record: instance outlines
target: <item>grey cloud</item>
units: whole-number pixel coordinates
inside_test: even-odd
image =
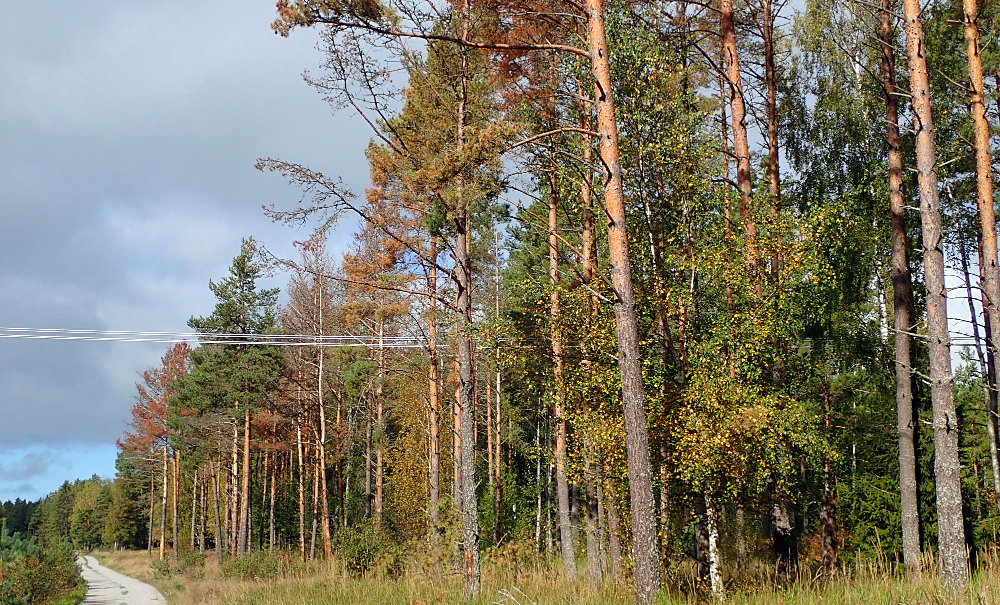
[[[26,481],[40,477],[50,473],[54,470],[68,470],[72,467],[67,461],[51,450],[43,450],[36,452],[28,452],[19,460],[6,463],[0,462],[0,476],[4,476],[5,482],[20,482],[22,486],[27,485]]]
[[[302,71],[320,64],[315,32],[301,31],[284,40],[270,32],[274,0],[183,0],[176,2],[0,2],[8,27],[0,43],[0,259],[0,326],[118,329],[185,330],[188,317],[210,312],[213,302],[206,283],[223,275],[243,236],[253,235],[279,254],[292,255],[291,241],[304,235],[269,222],[260,206],[293,204],[299,195],[275,175],[258,173],[251,167],[258,156],[280,157],[344,176],[352,190],[363,192],[368,172],[363,152],[370,135],[365,124],[342,113],[332,117],[328,106],[299,77]],[[161,357],[166,345],[0,341],[0,449],[45,442],[112,443],[125,427],[138,374]],[[336,251],[346,246],[347,236],[330,246]],[[284,275],[270,285],[284,286]]]

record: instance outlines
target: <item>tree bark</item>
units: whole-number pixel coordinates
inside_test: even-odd
[[[746,113],[735,34],[735,20],[732,0],[720,0],[720,19],[724,60],[730,101],[733,139],[733,150],[736,160],[737,187],[740,194],[738,210],[746,239],[748,266],[752,272],[756,272],[757,260],[757,229],[753,219],[752,196],[752,179],[746,119]]]
[[[437,240],[432,237],[430,255],[431,263],[428,287],[430,294],[430,305],[428,323],[428,350],[429,354],[428,375],[429,401],[429,509],[430,522],[429,535],[432,546],[436,546],[439,540],[440,498],[440,463],[441,459],[440,440],[440,419],[441,411],[438,378],[436,297],[437,293],[437,261],[438,257]]]
[[[215,554],[217,562],[221,562],[224,553],[223,528],[223,521],[220,508],[220,479],[216,471],[213,459],[209,456],[209,465],[212,481],[214,509],[215,533]]]
[[[614,297],[614,307],[618,345],[618,359],[622,388],[633,532],[633,555],[636,601],[640,605],[651,603],[660,579],[646,409],[638,336],[638,328],[628,245],[626,216],[621,177],[617,129],[604,24],[602,0],[587,0],[588,40],[592,71],[595,83],[601,163],[604,169],[604,200],[608,221],[609,259]]]
[[[243,456],[242,464],[241,497],[237,546],[237,556],[244,556],[248,551],[250,495],[250,441],[251,433],[250,410],[249,403],[244,408]]]
[[[984,85],[978,27],[978,9],[976,0],[963,0],[963,16],[970,82],[970,111],[973,119],[975,139],[977,197],[980,231],[980,287],[983,294],[983,303],[987,327],[987,348],[992,353],[995,349],[992,339],[992,333],[1000,324],[1000,266],[998,260],[996,222],[994,210],[992,162],[989,127],[984,99]],[[1000,376],[994,362],[991,376],[983,375],[988,389],[987,406],[987,427],[990,440],[991,457],[997,503],[1000,508],[1000,473],[997,462],[997,402],[996,391],[988,387],[1000,383]]]
[[[597,487],[600,480],[596,472],[596,464],[594,460],[594,447],[589,437],[584,439],[584,473],[586,508],[586,539],[588,580],[592,586],[600,586],[603,580],[603,560],[601,556],[601,547],[603,540]]]
[[[192,504],[191,521],[190,544],[191,548],[194,549],[195,545],[197,522],[198,488],[199,487],[198,478],[198,470],[196,466],[194,470],[192,489]]]
[[[332,540],[329,509],[329,498],[327,480],[327,462],[326,457],[327,429],[324,394],[324,371],[325,351],[321,345],[317,350],[318,359],[317,398],[320,425],[318,451],[318,469],[320,480],[322,515],[321,520],[324,558],[327,562],[333,559]],[[318,331],[320,336],[324,336],[324,284],[321,276],[318,281],[318,319]]]
[[[174,450],[172,458],[172,554],[172,558],[176,564],[178,560],[178,541],[179,536],[178,525],[178,516],[179,510],[178,503],[179,481],[179,451]]]
[[[707,537],[709,578],[711,591],[714,599],[721,602],[725,600],[725,594],[721,571],[721,557],[719,545],[718,515],[711,497],[707,493],[704,497]]]
[[[548,225],[548,251],[550,291],[550,331],[553,361],[555,440],[554,455],[556,482],[556,499],[561,551],[565,573],[571,578],[575,575],[576,567],[574,542],[570,514],[570,498],[566,470],[567,428],[565,405],[564,364],[564,347],[560,322],[560,300],[558,259],[558,182],[554,171],[556,166],[550,166],[549,178]]]
[[[384,488],[384,398],[385,351],[384,344],[384,321],[379,321],[378,327],[379,347],[377,358],[378,372],[376,386],[376,413],[375,462],[375,483],[374,513],[375,527],[381,531],[382,523]]]
[[[458,183],[458,202],[454,218],[456,239],[455,244],[455,267],[454,274],[456,279],[458,322],[459,407],[461,414],[461,504],[463,539],[463,563],[464,591],[466,595],[477,595],[480,590],[480,573],[478,509],[476,494],[476,457],[475,453],[476,421],[473,408],[474,396],[473,350],[470,331],[472,327],[472,269],[469,251],[471,242],[470,237],[469,203],[461,179]],[[458,91],[456,123],[458,152],[465,148],[465,133],[468,90],[468,51],[463,49],[461,57],[461,76]],[[468,40],[471,20],[471,9],[469,0],[464,0],[461,7],[461,40]]]
[[[908,62],[914,119],[918,183],[920,192],[924,253],[925,282],[927,293],[927,329],[935,451],[935,472],[938,519],[939,554],[943,582],[954,587],[967,585],[968,580],[968,565],[965,546],[958,451],[958,421],[954,400],[947,312],[947,300],[944,270],[944,249],[929,85],[919,0],[903,0]]]
[[[763,26],[762,30],[764,45],[765,71],[765,80],[767,92],[767,128],[768,150],[768,169],[771,219],[777,221],[781,206],[779,153],[778,140],[777,89],[777,78],[774,54],[772,0],[762,0],[763,10]],[[780,246],[775,245],[771,260],[770,275],[772,284],[778,285],[781,260],[780,255]],[[781,360],[779,355],[776,359],[775,366],[780,381]],[[780,352],[780,345],[775,352],[776,357]]]
[[[901,141],[898,123],[898,99],[895,80],[894,34],[892,24],[892,0],[882,0],[882,11],[880,15],[881,68],[885,95],[892,247],[892,267],[897,423],[899,449],[901,508],[904,565],[911,576],[919,572],[921,567],[915,448],[915,432],[913,414],[911,334],[914,330],[913,319],[914,312],[912,280],[909,261],[909,248],[906,230],[905,204],[902,191],[902,164]]]
[[[824,574],[829,578],[835,577],[838,569],[837,543],[836,503],[831,482],[831,461],[828,455],[824,459],[824,488],[821,506],[820,521],[822,535],[821,542],[821,561]],[[824,435],[828,448],[832,448],[831,431],[831,410],[829,396],[829,377],[824,382],[823,398],[824,402]]]
[[[239,474],[239,429],[238,416],[233,421],[232,460],[230,471],[230,480],[228,488],[227,523],[226,539],[229,547],[230,554],[237,555],[238,541],[236,536],[238,523],[237,518],[238,514]],[[237,412],[240,404],[236,403]]]
[[[150,493],[149,491],[150,507],[149,520],[147,538],[147,553],[151,558],[154,532],[154,515],[156,499],[155,494],[155,472],[154,472],[151,463],[150,474]]]
[[[305,469],[303,457],[303,448],[301,424],[297,418],[296,423],[297,453],[298,466],[299,510],[299,540],[300,560],[306,561],[305,536],[305,515],[306,511],[305,490]]]
[[[168,456],[167,445],[164,443],[162,458],[163,462],[162,467],[162,489],[161,508],[160,531],[159,559],[161,562],[164,558],[165,552],[166,528],[167,506],[168,474]]]

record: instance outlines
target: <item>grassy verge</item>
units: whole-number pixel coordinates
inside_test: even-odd
[[[379,573],[356,578],[337,564],[300,564],[285,555],[259,557],[255,562],[219,566],[210,556],[200,566],[189,566],[186,570],[168,569],[143,551],[98,553],[105,565],[157,586],[172,605],[335,605],[429,605],[461,603],[471,605],[622,605],[634,602],[630,587],[623,583],[591,588],[582,573],[575,579],[566,579],[559,568],[504,561],[487,561],[484,566],[482,594],[468,601],[462,597],[461,579],[443,567],[409,570],[393,578]],[[775,587],[763,567],[748,577],[728,579],[727,602],[739,605],[1000,605],[1000,563],[995,556],[982,559],[969,590],[954,592],[943,586],[935,574],[927,573],[913,581],[906,580],[880,562],[864,562],[842,570],[837,579],[829,580],[803,571],[798,580],[788,588]],[[675,605],[699,602],[699,597],[692,588],[690,570],[677,570],[671,577],[671,586],[657,595],[659,605]]]

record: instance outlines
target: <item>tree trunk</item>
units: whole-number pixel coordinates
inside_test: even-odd
[[[428,279],[428,289],[431,295],[428,323],[428,350],[429,354],[428,375],[429,401],[429,510],[430,520],[429,537],[432,546],[436,546],[439,540],[440,506],[440,463],[441,459],[440,440],[440,420],[441,410],[439,394],[437,348],[437,262],[438,256],[437,239],[431,238],[431,261],[430,275]]]
[[[178,524],[178,516],[179,510],[178,503],[179,481],[179,451],[174,450],[172,460],[172,554],[172,558],[176,564],[178,560],[178,543],[179,539]]]
[[[374,510],[375,528],[382,530],[382,523],[384,488],[384,452],[383,448],[384,442],[384,387],[383,383],[385,370],[384,321],[379,321],[378,329],[379,347],[377,358],[378,372],[376,386],[376,428],[375,451],[375,491]]]
[[[215,533],[215,554],[217,562],[221,562],[223,555],[225,551],[223,537],[223,519],[221,514],[220,495],[220,485],[221,483],[219,475],[216,471],[213,459],[209,456],[209,465],[212,481],[214,509]]]
[[[248,403],[244,408],[244,426],[241,495],[237,548],[238,557],[248,553],[249,518],[250,504],[250,438],[251,434],[250,411]]]
[[[461,457],[462,421],[460,404],[461,394],[459,384],[454,390],[452,417],[452,457],[453,465],[452,492],[453,508],[457,511],[461,510],[462,497],[461,490]],[[458,363],[456,359],[455,366],[455,375],[458,376]]]
[[[273,461],[271,470],[269,514],[269,534],[268,547],[269,551],[273,552],[275,548],[276,535],[275,522],[275,508],[276,482],[278,474],[276,461]]]
[[[320,475],[321,467],[317,448],[313,448],[313,490],[312,513],[311,542],[310,540],[310,560],[315,560],[316,554],[317,531],[320,513]],[[314,437],[318,439],[318,434],[314,428]]]
[[[607,494],[606,507],[608,522],[609,550],[609,571],[614,581],[621,577],[621,566],[622,552],[620,538],[620,526],[617,505],[612,495]]]
[[[553,363],[555,438],[554,457],[555,464],[557,515],[559,528],[561,551],[565,573],[571,578],[575,575],[576,568],[574,542],[572,537],[569,488],[566,471],[567,428],[565,406],[565,390],[563,373],[564,365],[564,351],[560,318],[560,300],[558,262],[558,185],[554,166],[550,166],[549,179],[548,228],[548,250],[550,291],[550,328]]]
[[[706,515],[706,521],[708,556],[708,566],[710,587],[714,600],[725,601],[725,594],[721,571],[721,558],[719,546],[718,516],[711,497],[706,494],[704,500]]]
[[[622,188],[617,129],[604,24],[602,0],[587,0],[589,50],[596,89],[601,164],[604,168],[604,201],[608,220],[609,260],[611,269],[618,348],[618,359],[622,388],[633,533],[633,555],[636,601],[640,605],[650,604],[659,585],[659,567],[645,398],[643,388],[636,311],[628,246],[626,215]]]
[[[735,34],[735,21],[732,0],[720,0],[720,18],[724,61],[730,101],[733,138],[733,150],[736,160],[737,187],[740,194],[738,209],[746,239],[748,267],[755,273],[757,262],[757,232],[752,213],[752,178],[746,120],[746,113]]]
[[[780,190],[780,175],[778,137],[777,93],[777,79],[774,54],[772,0],[762,0],[763,12],[763,26],[762,31],[764,43],[765,77],[767,96],[768,172],[771,216],[776,223],[780,210],[781,201]],[[775,245],[771,260],[770,273],[772,284],[778,285],[781,260],[780,255],[780,246]],[[780,355],[775,361],[776,371],[780,380],[781,366]],[[779,354],[780,346],[774,353]]]
[[[603,560],[601,556],[601,545],[603,541],[597,486],[600,480],[596,472],[596,464],[594,460],[594,447],[588,436],[584,441],[584,476],[586,500],[586,539],[588,580],[592,586],[600,586],[603,580]]]
[[[206,547],[206,541],[205,536],[206,532],[208,515],[207,511],[208,503],[208,495],[209,485],[203,476],[200,494],[200,507],[201,513],[199,519],[199,553],[204,554]]]
[[[979,239],[980,247],[980,287],[982,292],[987,326],[987,347],[990,352],[995,351],[991,338],[993,330],[1000,326],[1000,268],[998,261],[996,223],[994,211],[992,162],[989,127],[984,100],[984,87],[978,25],[978,9],[976,0],[963,0],[963,16],[970,80],[970,108],[974,124],[976,165],[977,197],[981,235]],[[996,391],[988,388],[987,408],[987,427],[990,440],[991,460],[993,465],[994,485],[998,507],[1000,507],[1000,474],[997,463],[996,414]],[[1000,376],[995,373],[988,377],[984,372],[984,381],[988,386],[1000,383]],[[996,363],[991,370],[996,371]]]
[[[918,0],[903,0],[907,46],[907,53],[914,118],[918,183],[920,192],[924,253],[925,282],[927,293],[927,329],[935,451],[935,477],[938,518],[939,552],[943,581],[950,586],[965,586],[968,581],[968,565],[965,546],[958,451],[958,422],[954,400],[948,325],[941,210],[938,194],[934,137],[924,40]]]
[[[161,562],[164,558],[165,552],[166,528],[167,508],[168,472],[168,456],[167,445],[164,443],[162,458],[163,462],[162,467],[162,489],[161,508],[160,531],[159,559]]]
[[[232,449],[232,462],[230,472],[230,482],[228,487],[229,491],[227,518],[227,533],[226,537],[229,548],[230,554],[237,555],[238,540],[236,536],[238,523],[237,520],[239,505],[238,507],[239,479],[239,427],[238,420],[234,419]],[[236,410],[240,409],[237,402]]]
[[[150,491],[149,495],[150,503],[150,508],[148,529],[147,538],[147,553],[151,558],[154,530],[154,515],[156,498],[155,497],[155,473],[153,470],[151,464],[150,473]]]
[[[371,407],[371,403],[369,400],[369,408],[366,414],[365,460],[365,517],[371,520],[373,513],[373,420]]]
[[[994,361],[991,355],[987,362],[987,354],[984,350],[982,338],[980,334],[971,281],[967,250],[961,229],[959,229],[959,249],[960,261],[970,314],[974,342],[980,369],[986,415],[989,450],[995,495],[1000,503],[1000,469],[998,465],[995,416],[997,407],[997,395],[993,379]],[[981,234],[979,232],[979,267],[983,267],[983,248]],[[984,308],[988,305],[988,298],[981,284],[982,303]],[[985,322],[987,342],[991,340],[988,316]]]
[[[472,324],[472,270],[470,256],[470,224],[469,207],[462,181],[459,177],[457,204],[454,221],[456,238],[455,247],[455,274],[457,288],[459,392],[458,403],[461,415],[461,504],[463,539],[463,563],[464,591],[466,595],[477,595],[480,590],[480,573],[478,509],[476,494],[476,458],[475,454],[476,422],[473,408],[474,392],[473,352],[470,331]],[[461,57],[461,78],[458,91],[456,123],[458,152],[463,151],[465,144],[466,107],[468,95],[468,52],[463,49]],[[463,41],[468,40],[471,18],[470,0],[464,0],[461,7],[461,37]]]
[[[911,576],[919,572],[921,567],[915,448],[915,434],[913,414],[911,334],[914,328],[913,288],[909,262],[909,249],[906,230],[905,207],[902,190],[902,164],[901,141],[898,123],[898,99],[895,82],[894,34],[892,24],[892,0],[882,0],[882,10],[880,17],[881,66],[885,96],[892,242],[892,267],[897,423],[899,450],[901,507],[904,565]]]
[[[738,503],[736,506],[735,515],[736,551],[738,572],[742,574],[746,572],[747,568],[746,527],[745,526],[745,510],[742,504]]]
[[[297,451],[297,456],[299,476],[298,475],[299,501],[299,541],[300,559],[306,561],[305,536],[305,515],[306,511],[305,504],[305,469],[303,457],[303,448],[301,424],[297,418],[296,423]]]
[[[828,455],[824,457],[824,486],[820,516],[820,522],[822,535],[821,544],[821,561],[824,574],[829,578],[835,577],[838,569],[837,543],[836,504],[831,483],[831,461]],[[824,384],[823,398],[824,402],[824,435],[828,448],[832,448],[832,443],[830,431],[831,425],[829,391],[829,377]]]
[[[196,544],[197,514],[198,495],[199,495],[198,489],[199,485],[198,480],[198,470],[196,466],[194,470],[192,489],[192,504],[191,521],[190,544],[191,548],[194,549]]]
[[[323,542],[324,559],[329,562],[332,558],[332,539],[330,522],[328,490],[326,471],[327,467],[326,454],[326,446],[327,436],[324,394],[323,390],[324,370],[324,362],[325,354],[322,347],[318,347],[318,378],[317,393],[320,425],[317,458],[317,471],[319,478],[319,487],[321,491],[321,527]],[[323,335],[322,322],[322,308],[323,302],[321,285],[320,292],[320,334]]]
[[[495,466],[494,510],[494,545],[499,546],[501,538],[500,529],[502,497],[503,491],[501,467],[502,469],[501,430],[502,426],[501,389],[502,384],[500,362],[500,352],[498,346],[497,351],[496,389],[495,434],[494,444]],[[497,278],[497,286],[496,313],[499,318],[499,272]]]

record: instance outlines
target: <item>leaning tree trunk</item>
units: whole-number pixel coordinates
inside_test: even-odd
[[[608,222],[609,260],[611,272],[624,414],[633,535],[633,555],[636,601],[639,605],[651,604],[660,579],[646,409],[638,336],[636,305],[632,281],[617,129],[603,16],[603,0],[587,0],[588,38],[592,74],[595,81],[601,165],[604,169],[604,201]]]
[[[964,586],[968,581],[968,562],[966,556],[958,448],[958,420],[954,400],[944,267],[944,248],[928,76],[919,0],[903,0],[908,61],[913,109],[918,182],[920,195],[927,305],[927,330],[935,451],[935,476],[940,564],[943,581],[950,586]]]
[[[997,395],[993,375],[995,369],[992,355],[987,361],[987,351],[984,351],[983,340],[980,334],[969,264],[967,248],[961,230],[959,230],[959,257],[970,315],[973,338],[979,364],[987,423],[988,442],[995,496],[1000,502],[1000,465],[998,465],[996,435],[995,413],[997,408]],[[981,233],[978,233],[979,266],[983,267],[983,245]],[[984,308],[989,304],[985,290],[981,285],[982,301]],[[991,340],[988,317],[985,322],[987,343]]]
[[[984,308],[988,330],[987,348],[992,352],[996,351],[990,337],[1000,327],[1000,268],[998,262],[996,223],[994,210],[992,162],[989,127],[984,100],[984,86],[977,17],[978,9],[976,0],[963,0],[963,16],[970,80],[970,108],[973,120],[975,137],[977,200],[981,233],[980,240],[980,288],[983,294]],[[994,483],[997,499],[1000,503],[1000,477],[997,466],[996,435],[996,394],[991,390],[987,399],[987,428],[991,443],[991,459],[993,463]],[[1000,375],[984,376],[985,385],[1000,385]]]
[[[913,330],[913,293],[905,215],[906,210],[902,190],[902,164],[901,141],[898,123],[898,99],[895,82],[894,34],[892,24],[891,0],[882,0],[880,19],[881,65],[885,95],[892,247],[892,280],[893,288],[897,423],[899,450],[901,507],[904,565],[911,575],[920,571],[921,561],[917,491],[914,424],[913,415],[911,334]]]

